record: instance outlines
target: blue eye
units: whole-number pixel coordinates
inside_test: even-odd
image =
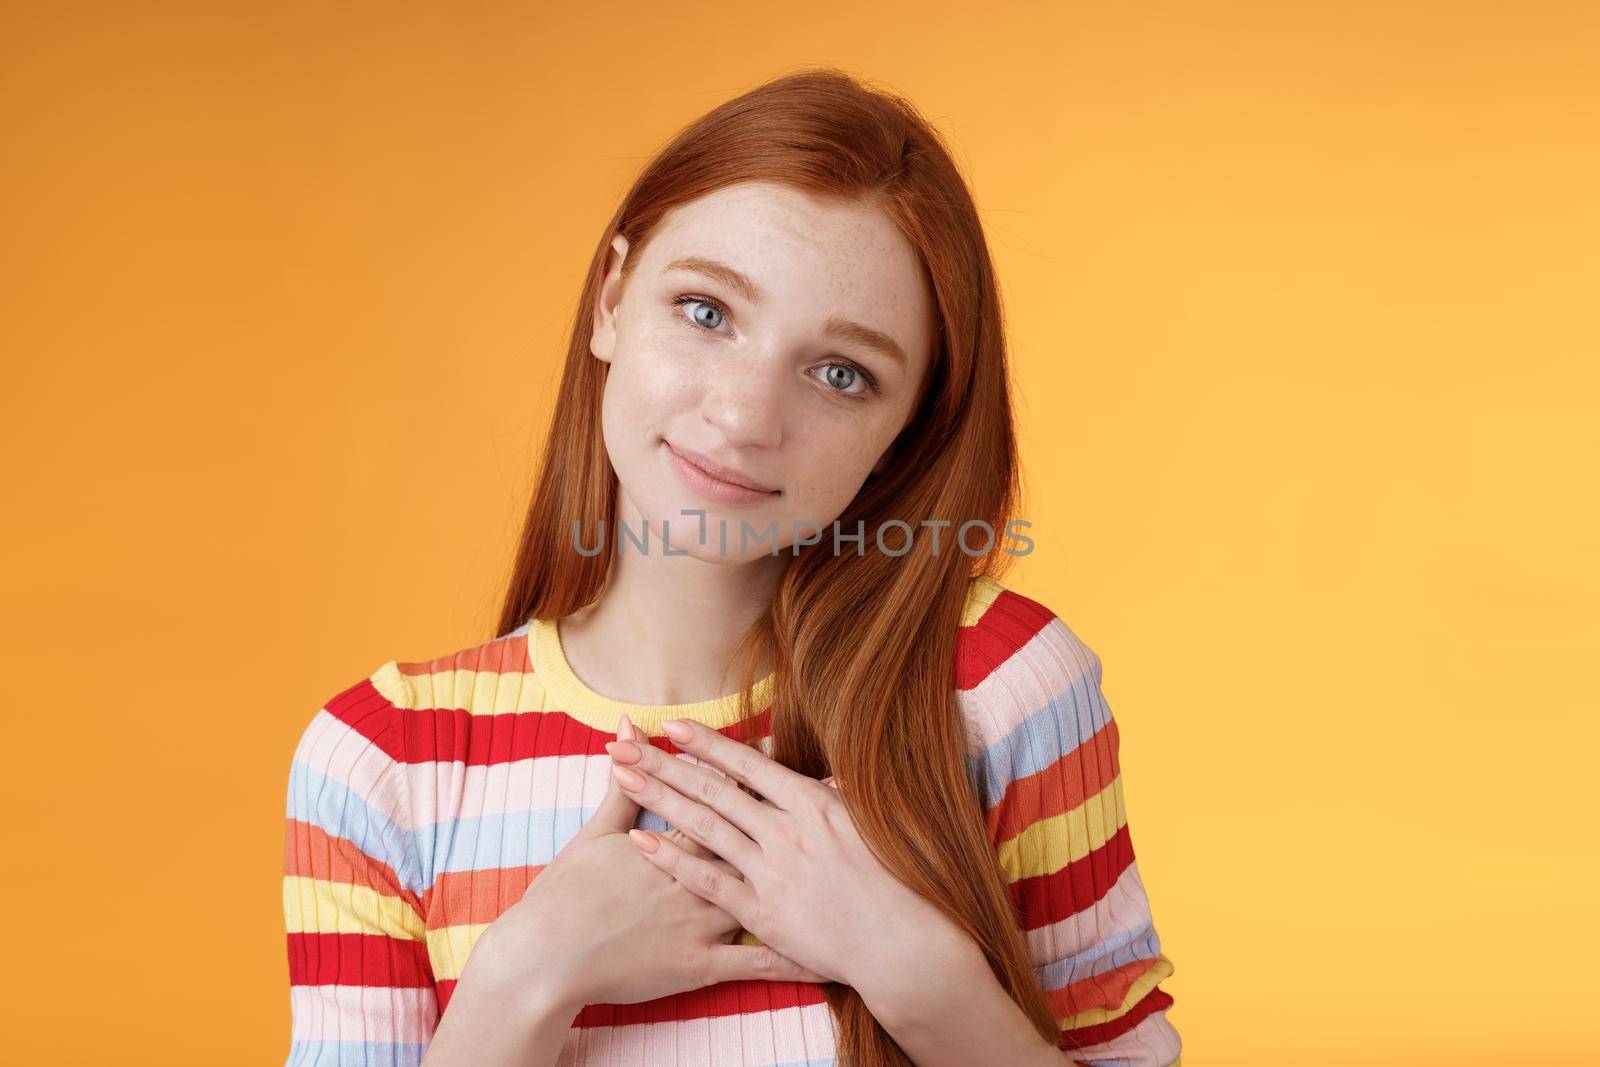
[[[852,362],[835,361],[825,365],[824,380],[837,395],[854,400],[863,400],[870,394],[879,394],[881,390],[873,374]],[[672,299],[672,307],[677,308],[694,305],[687,320],[679,314],[679,320],[688,328],[714,333],[723,324],[727,313],[721,304],[709,298],[691,294],[683,294]],[[851,391],[850,387],[857,384],[858,379],[863,386],[861,390]]]
[[[854,368],[846,364],[835,363],[828,365],[825,369],[825,377],[829,384],[838,388],[842,391],[847,391],[859,376]]]
[[[673,305],[677,307],[689,304],[700,305],[690,313],[695,326],[714,331],[722,322],[725,317],[725,310],[714,301],[701,297],[690,295],[683,295],[673,299]]]
[[[834,362],[825,365],[824,379],[832,390],[840,395],[854,399],[863,399],[869,393],[876,394],[880,392],[878,384],[870,373],[852,363],[846,362]],[[849,387],[859,382],[864,386],[860,391],[850,391]]]

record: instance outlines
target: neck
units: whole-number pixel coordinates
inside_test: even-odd
[[[598,600],[559,621],[562,648],[573,671],[595,691],[624,702],[643,704],[690,703],[724,696],[739,688],[732,661],[739,639],[767,609],[789,560],[788,553],[758,555],[747,561],[706,561],[690,555],[665,555],[657,528],[652,525],[646,555],[630,540],[624,552],[617,552],[618,530],[607,531],[607,549],[613,553],[607,585]],[[624,495],[619,501],[619,512],[631,531],[642,534],[641,520]],[[678,523],[673,523],[676,547],[688,547]],[[695,530],[692,516],[683,526]]]

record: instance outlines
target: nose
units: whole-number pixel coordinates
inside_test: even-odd
[[[701,413],[706,422],[715,427],[730,447],[749,446],[775,447],[782,441],[784,405],[783,396],[784,383],[781,363],[778,359],[752,358],[741,366],[728,365],[717,370],[702,398]]]

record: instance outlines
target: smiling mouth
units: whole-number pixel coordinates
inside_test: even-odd
[[[739,479],[743,478],[693,451],[681,451],[663,437],[662,442],[668,451],[669,459],[680,479],[689,488],[699,494],[722,503],[736,505],[762,502],[781,495],[781,489],[768,489]]]

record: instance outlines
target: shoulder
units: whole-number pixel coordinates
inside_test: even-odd
[[[317,708],[303,730],[295,755],[296,760],[320,768],[325,768],[357,749],[374,749],[392,762],[402,759],[403,742],[397,708],[405,703],[406,682],[399,672],[399,663],[389,661],[330,696]]]
[[[1102,730],[1112,718],[1101,691],[1101,659],[1051,607],[1011,589],[990,576],[972,580],[958,635],[956,657],[956,697],[965,720],[972,754],[991,763],[1037,762],[1067,752]]]
[[[530,687],[523,685],[533,672],[527,622],[505,635],[435,656],[386,664],[383,670],[396,708],[403,712],[463,711],[471,715],[490,715],[525,710]]]
[[[438,735],[432,719],[441,713],[494,714],[520,702],[525,687],[521,684],[530,669],[525,626],[501,637],[432,657],[389,660],[327,699],[315,713],[303,734],[297,756],[313,763],[336,742],[347,751],[362,741],[396,763],[430,758],[431,739]]]
[[[970,581],[957,638],[956,687],[958,691],[1023,687],[1043,683],[1049,686],[1081,679],[1099,682],[1102,668],[1098,654],[1049,606],[1009,588],[993,577],[981,576]]]

